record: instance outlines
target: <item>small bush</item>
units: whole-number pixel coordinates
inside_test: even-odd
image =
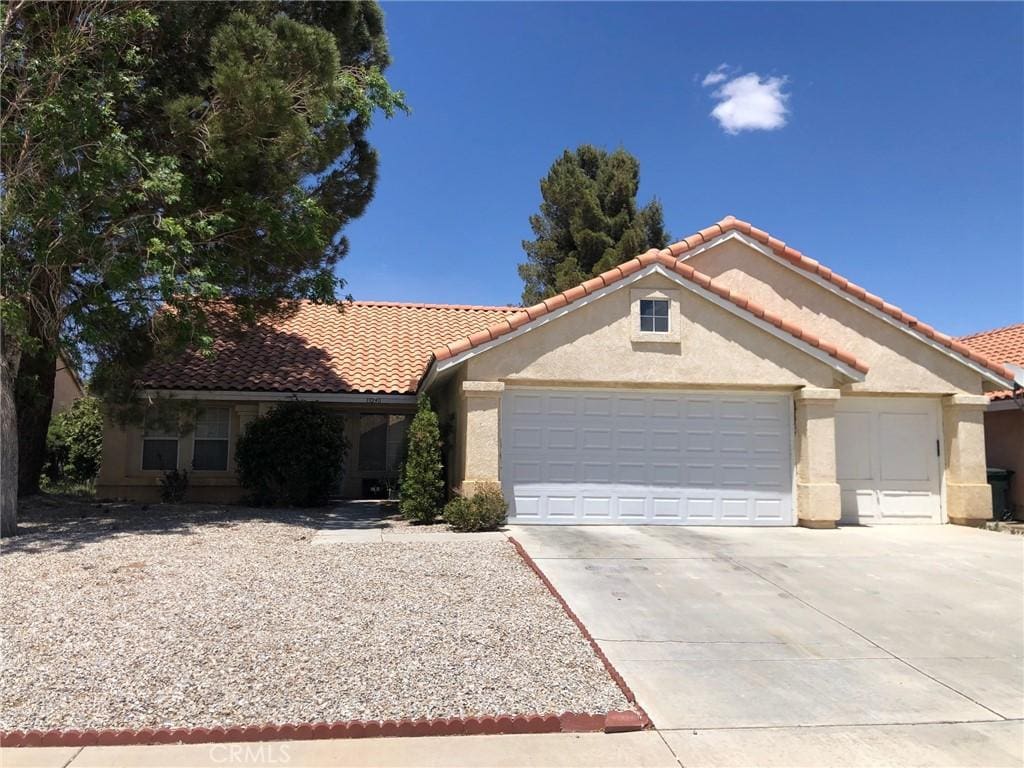
[[[453,528],[458,531],[470,531],[477,530],[475,527],[475,515],[471,507],[469,499],[460,495],[456,495],[445,506],[443,512],[443,520]]]
[[[506,519],[508,507],[500,487],[495,483],[482,483],[471,497],[455,496],[444,508],[444,520],[456,531],[467,532],[496,530]]]
[[[187,492],[189,480],[189,476],[187,471],[174,469],[166,472],[160,479],[161,489],[161,500],[166,503],[180,503],[184,501]]]
[[[241,484],[250,492],[250,501],[256,505],[320,506],[326,503],[341,474],[348,447],[344,434],[344,420],[342,415],[317,403],[296,401],[278,404],[266,414],[253,420],[238,441],[235,457]]]
[[[437,516],[443,502],[444,484],[440,431],[437,417],[426,397],[420,397],[417,411],[409,428],[407,457],[403,472],[400,493],[400,510],[403,517],[414,522],[429,523]]]
[[[87,484],[92,482],[98,473],[102,454],[103,420],[98,399],[91,397],[82,397],[72,403],[68,409],[54,416],[51,421],[47,436],[47,462],[44,471],[47,477],[54,482],[65,481],[75,484]]]

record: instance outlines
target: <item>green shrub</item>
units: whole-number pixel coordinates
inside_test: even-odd
[[[184,501],[187,492],[189,480],[189,476],[187,471],[174,469],[175,470],[166,471],[160,479],[161,489],[161,500],[166,503],[179,503]]]
[[[44,471],[51,480],[83,484],[92,482],[98,473],[102,454],[103,419],[98,400],[92,397],[82,397],[72,403],[68,409],[54,416],[51,421],[47,436],[47,464]]]
[[[427,397],[420,397],[417,410],[409,428],[407,456],[402,477],[400,493],[400,510],[403,517],[414,522],[430,523],[437,516],[443,502],[444,484],[440,431],[437,417]]]
[[[461,495],[455,495],[445,506],[443,512],[443,520],[453,528],[458,531],[471,531],[476,530],[475,526],[475,515],[471,507],[469,499]]]
[[[241,485],[249,491],[251,502],[258,505],[315,506],[325,505],[341,474],[348,445],[344,435],[344,420],[342,415],[317,403],[293,401],[279,404],[264,415],[253,420],[238,441],[235,456]]]
[[[471,497],[455,496],[444,508],[444,519],[454,530],[465,532],[495,530],[505,521],[508,507],[500,487],[495,483],[481,483]]]

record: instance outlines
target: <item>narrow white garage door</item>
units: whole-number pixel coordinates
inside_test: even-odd
[[[738,394],[508,388],[504,394],[501,413],[502,482],[511,505],[510,522],[561,524],[792,525],[792,460],[790,448],[790,410],[788,397]]]
[[[848,523],[941,523],[939,432],[939,408],[936,399],[843,397],[837,406],[836,429],[837,453],[837,473],[842,495],[842,521]]]

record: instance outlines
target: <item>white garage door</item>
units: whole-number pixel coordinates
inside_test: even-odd
[[[842,494],[842,521],[848,523],[940,523],[941,517],[939,435],[939,408],[936,399],[843,397],[837,406],[836,429],[837,453],[837,474]]]
[[[563,524],[792,525],[792,470],[790,412],[788,397],[735,394],[509,388],[502,401],[502,481],[511,505],[509,522]]]

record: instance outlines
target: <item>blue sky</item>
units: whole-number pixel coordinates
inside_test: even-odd
[[[379,187],[367,213],[347,229],[352,251],[338,269],[356,299],[492,304],[517,303],[522,289],[515,267],[524,257],[520,241],[531,236],[528,219],[540,203],[539,180],[562,150],[583,143],[626,148],[641,161],[640,202],[659,197],[672,235],[684,237],[730,213],[751,222],[948,333],[960,334],[1024,320],[1024,4],[659,4],[384,3],[394,64],[387,74],[394,86],[405,90],[414,113],[375,124],[370,138],[381,154]]]

